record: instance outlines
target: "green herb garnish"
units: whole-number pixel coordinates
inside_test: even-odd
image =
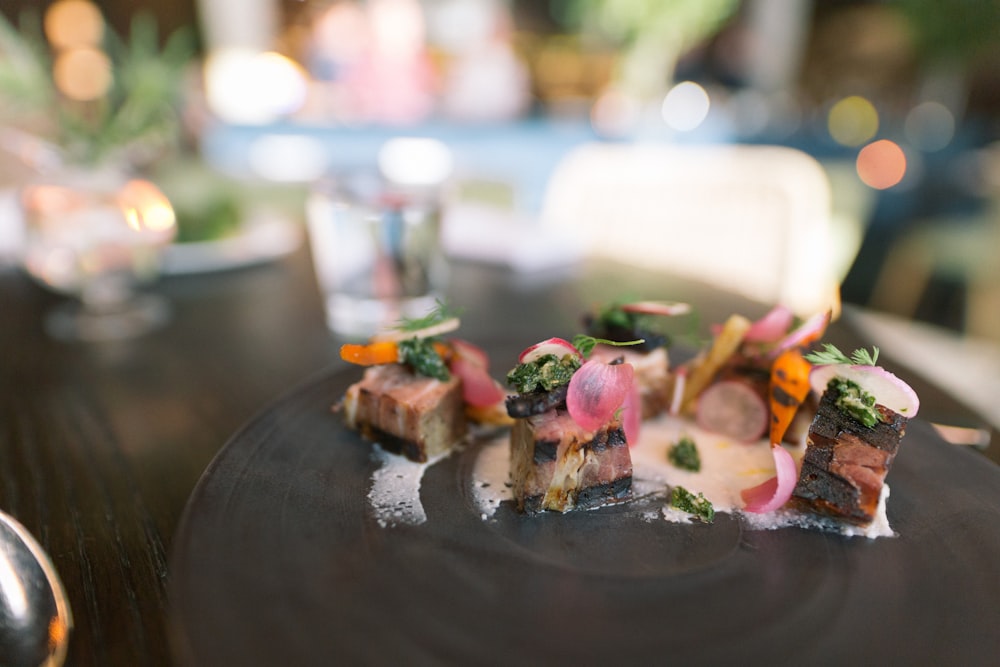
[[[432,338],[410,338],[398,342],[399,356],[399,361],[412,367],[417,374],[447,382],[450,377],[448,369],[440,355],[434,347]]]
[[[507,383],[519,393],[523,394],[538,391],[550,391],[569,382],[572,376],[581,366],[580,362],[573,354],[568,354],[558,357],[553,354],[547,354],[534,361],[517,365],[507,375]]]
[[[682,469],[695,472],[699,471],[701,466],[700,457],[696,444],[689,436],[683,436],[680,440],[669,447],[667,455],[669,461],[675,466]]]
[[[874,396],[860,387],[857,383],[840,377],[834,377],[828,384],[827,389],[836,393],[835,404],[837,408],[851,416],[869,428],[874,426],[880,421],[881,415],[875,407],[876,400]]]
[[[871,352],[863,348],[858,349],[851,353],[850,358],[839,350],[836,346],[827,343],[823,345],[824,350],[811,352],[805,355],[805,359],[810,362],[817,365],[848,364],[875,366],[879,353],[879,348],[873,347]]]
[[[628,341],[614,341],[601,338],[597,338],[583,334],[577,334],[571,341],[573,345],[581,354],[585,358],[589,357],[594,347],[598,344],[603,344],[621,347],[627,346],[640,345],[646,342],[642,339]]]
[[[459,309],[452,307],[444,301],[436,300],[434,308],[427,314],[418,318],[403,318],[395,328],[400,331],[412,332],[428,328],[460,315]]]
[[[711,502],[705,498],[701,491],[696,495],[681,486],[673,486],[671,490],[670,505],[675,508],[692,515],[697,519],[705,523],[713,523],[715,511]]]

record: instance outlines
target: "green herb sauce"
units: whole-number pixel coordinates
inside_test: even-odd
[[[551,354],[547,354],[532,362],[518,365],[507,374],[507,384],[521,394],[537,391],[548,391],[568,383],[575,372],[581,365],[580,361],[572,355],[568,354],[561,357]]]
[[[836,393],[835,406],[869,428],[875,426],[880,420],[880,415],[875,406],[875,397],[860,387],[857,383],[836,376],[828,384],[828,390]]]
[[[412,338],[400,341],[398,345],[400,362],[409,365],[417,374],[447,382],[451,377],[443,360],[433,346],[433,339],[423,338]]]
[[[675,466],[682,469],[698,472],[701,466],[700,457],[696,444],[691,438],[684,436],[680,440],[669,447],[667,455],[669,461]]]
[[[714,508],[710,501],[705,498],[701,492],[695,495],[683,487],[679,486],[671,487],[671,492],[670,505],[675,508],[688,513],[705,523],[713,523],[715,512]]]

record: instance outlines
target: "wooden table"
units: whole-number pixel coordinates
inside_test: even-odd
[[[75,621],[68,658],[70,665],[172,665],[168,624],[171,539],[190,493],[212,458],[240,426],[287,390],[338,360],[339,341],[327,331],[307,251],[302,249],[276,263],[220,273],[165,278],[153,288],[171,301],[174,316],[166,328],[135,340],[96,344],[66,344],[49,339],[42,330],[43,314],[60,300],[14,269],[0,269],[0,507],[18,518],[48,550],[68,590]],[[686,300],[698,305],[703,325],[721,320],[735,308],[753,318],[767,309],[702,286],[613,264],[588,264],[564,273],[527,278],[493,267],[455,265],[449,300],[464,310],[462,336],[474,341],[521,340],[526,345],[551,335],[569,336],[579,331],[579,314],[588,306],[629,294],[649,298]],[[923,398],[922,417],[965,424],[975,418],[953,400],[918,379],[914,383]],[[840,323],[831,329],[829,340],[845,346],[859,343],[848,325]],[[497,375],[513,360],[494,360]]]

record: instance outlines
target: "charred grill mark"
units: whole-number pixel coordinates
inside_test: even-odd
[[[565,402],[568,389],[568,384],[546,392],[542,391],[508,396],[505,402],[506,409],[509,416],[513,418],[525,418],[543,413],[554,408],[562,406]]]
[[[389,452],[402,455],[412,461],[422,463],[427,461],[425,449],[418,443],[387,432],[369,424],[362,424],[360,429],[362,434],[366,439],[376,442]]]
[[[559,441],[555,440],[539,440],[534,443],[533,460],[536,465],[554,461],[556,460],[558,451]]]
[[[581,489],[576,499],[575,507],[581,509],[587,509],[604,505],[627,501],[632,498],[632,476],[628,475],[605,483]]]
[[[779,404],[783,406],[790,407],[797,405],[798,401],[779,386],[773,386],[771,392],[772,398]]]

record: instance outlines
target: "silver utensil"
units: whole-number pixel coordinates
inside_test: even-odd
[[[25,527],[9,515],[0,511],[0,654],[3,664],[13,667],[59,667],[65,660],[72,623],[71,611],[61,582],[49,557]]]

